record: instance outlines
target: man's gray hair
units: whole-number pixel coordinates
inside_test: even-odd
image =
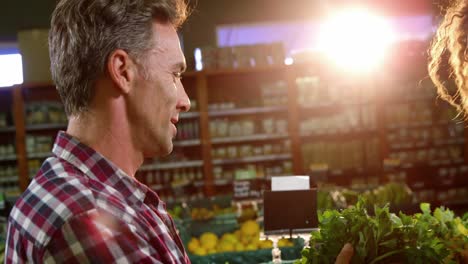
[[[166,23],[171,23],[177,28],[183,23],[187,15],[187,6],[184,0],[61,0],[57,5],[52,15],[51,28],[49,35],[49,47],[52,77],[65,107],[67,115],[78,115],[87,111],[94,94],[93,88],[96,80],[106,73],[106,66],[108,58],[114,50],[119,49],[125,50],[135,60],[140,67],[144,65],[146,52],[152,48],[151,39],[153,35],[152,24],[154,20]]]

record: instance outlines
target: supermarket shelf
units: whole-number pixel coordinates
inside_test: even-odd
[[[312,140],[338,140],[359,139],[365,139],[377,135],[377,131],[373,130],[350,130],[346,132],[339,132],[317,133],[301,133],[300,137],[306,138]]]
[[[251,74],[264,72],[268,72],[282,70],[286,69],[289,66],[283,65],[271,65],[267,66],[245,67],[241,68],[221,69],[203,70],[195,73],[198,74],[204,74],[208,76],[215,75],[225,75],[246,74]]]
[[[173,169],[186,168],[195,167],[199,167],[203,165],[203,161],[199,160],[195,160],[193,161],[189,161],[171,162],[155,164],[152,164],[144,165],[140,167],[140,171],[156,170]]]
[[[256,135],[245,136],[235,137],[215,138],[212,139],[212,144],[235,143],[237,143],[251,141],[267,140],[280,139],[287,138],[289,134],[254,134]]]
[[[198,112],[184,112],[179,114],[179,119],[185,119],[194,118],[198,118],[200,115],[200,113]]]
[[[27,125],[26,128],[27,131],[32,131],[45,130],[64,129],[68,126],[67,125],[66,123],[60,123],[58,124],[41,124]]]
[[[186,187],[190,185],[191,183],[188,179],[184,179],[184,180],[178,182],[174,182],[170,184],[170,186],[172,189],[176,189]]]
[[[195,187],[203,187],[205,185],[204,181],[200,180],[196,181],[194,181],[193,184]]]
[[[150,188],[155,191],[164,190],[162,189],[166,189],[170,186],[158,184],[154,184],[156,185],[151,185]]]
[[[242,108],[236,109],[216,110],[212,110],[208,112],[209,116],[212,117],[224,116],[237,115],[256,114],[265,113],[286,112],[288,107],[284,106],[272,106],[270,107],[260,107]]]
[[[191,140],[177,140],[173,142],[174,147],[175,146],[182,147],[193,146],[197,146],[201,144],[201,141],[198,139],[193,139]]]
[[[455,121],[449,122],[451,121],[443,121],[439,122],[435,122],[437,123],[430,122],[426,122],[412,123],[403,125],[391,124],[387,125],[387,127],[386,128],[390,130],[403,129],[421,128],[439,126],[445,126],[456,125]]]
[[[432,96],[424,96],[408,98],[399,98],[395,96],[386,100],[386,103],[393,104],[397,104],[410,103],[428,101],[436,101],[437,98],[435,96],[431,95]]]
[[[1,156],[0,157],[0,161],[15,161],[17,160],[17,156],[15,155],[3,155]]]
[[[457,145],[462,144],[466,141],[465,140],[464,138],[452,138],[454,139],[438,140],[432,142],[430,141],[413,142],[396,144],[390,144],[390,149],[394,151],[410,150],[414,150],[427,148],[432,147],[438,147],[452,145]]]
[[[451,160],[447,159],[449,160],[438,160],[428,161],[423,164],[407,163],[403,163],[396,168],[397,170],[400,169],[406,169],[423,166],[438,167],[452,166],[461,165],[465,163],[463,159]]]
[[[10,127],[0,127],[0,133],[6,133],[15,132],[16,130],[17,129],[13,126],[8,126]]]
[[[215,180],[214,181],[214,185],[217,186],[223,186],[227,185],[232,184],[232,180],[224,179],[217,179]]]
[[[434,146],[441,146],[457,144],[461,144],[465,143],[465,139],[461,137],[459,138],[451,138],[444,140],[438,140],[434,141]]]
[[[423,141],[419,142],[415,142],[403,143],[393,144],[389,144],[391,150],[399,151],[402,150],[414,150],[423,148],[427,148],[431,146],[432,145],[430,141]]]
[[[19,179],[18,176],[10,176],[8,177],[0,177],[0,183],[11,182],[18,182]]]
[[[47,152],[43,153],[28,153],[27,155],[28,159],[40,159],[47,158],[53,155],[52,152]]]
[[[274,161],[289,159],[292,157],[291,154],[279,154],[277,155],[269,155],[255,156],[242,158],[234,159],[217,159],[213,160],[213,164],[216,165],[226,165],[230,164],[247,163],[261,162]]]
[[[362,100],[364,101],[346,102],[320,102],[312,103],[309,105],[302,105],[299,107],[303,110],[309,111],[321,109],[325,108],[340,109],[344,109],[348,107],[368,105],[374,103],[374,101],[370,100]]]

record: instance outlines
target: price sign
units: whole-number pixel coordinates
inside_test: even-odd
[[[236,200],[242,200],[259,199],[261,196],[261,187],[259,182],[255,180],[236,180],[233,184],[233,199]]]

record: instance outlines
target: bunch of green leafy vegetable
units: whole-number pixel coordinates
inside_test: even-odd
[[[367,212],[364,199],[360,198],[356,205],[341,211],[333,210],[328,210],[319,215],[320,229],[311,233],[310,247],[303,250],[301,259],[297,263],[334,263],[336,257],[345,243],[350,242],[354,248],[354,255],[350,263],[460,263],[462,257],[461,252],[468,249],[468,214],[463,219],[455,217],[453,212],[444,208],[436,208],[432,214],[429,204],[421,204],[420,207],[422,212],[411,216],[401,213],[397,215],[389,212],[388,206],[379,207],[375,205],[374,210],[375,215],[371,216]]]

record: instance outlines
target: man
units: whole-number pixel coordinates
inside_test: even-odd
[[[53,13],[49,40],[52,75],[69,119],[67,132],[59,132],[53,148],[53,156],[46,160],[26,191],[18,200],[10,215],[5,258],[5,263],[55,263],[190,263],[172,220],[158,195],[135,179],[135,173],[146,157],[168,155],[172,150],[179,113],[190,110],[190,102],[180,80],[181,75],[185,69],[185,60],[180,47],[176,29],[186,17],[186,6],[182,0],[145,0],[127,1],[61,0]]]
[[[173,147],[172,140],[176,134],[176,126],[180,112],[189,111],[190,102],[179,78],[186,68],[176,29],[186,17],[186,6],[182,0],[136,0],[132,1],[92,0],[61,0],[53,12],[49,40],[52,75],[69,119],[67,132],[60,131],[53,148],[53,156],[47,159],[25,192],[18,200],[10,215],[5,256],[5,263],[186,263],[190,262],[165,206],[156,193],[135,179],[135,173],[146,157],[164,156],[170,153]],[[352,247],[346,246],[338,260],[346,264],[352,253]]]

